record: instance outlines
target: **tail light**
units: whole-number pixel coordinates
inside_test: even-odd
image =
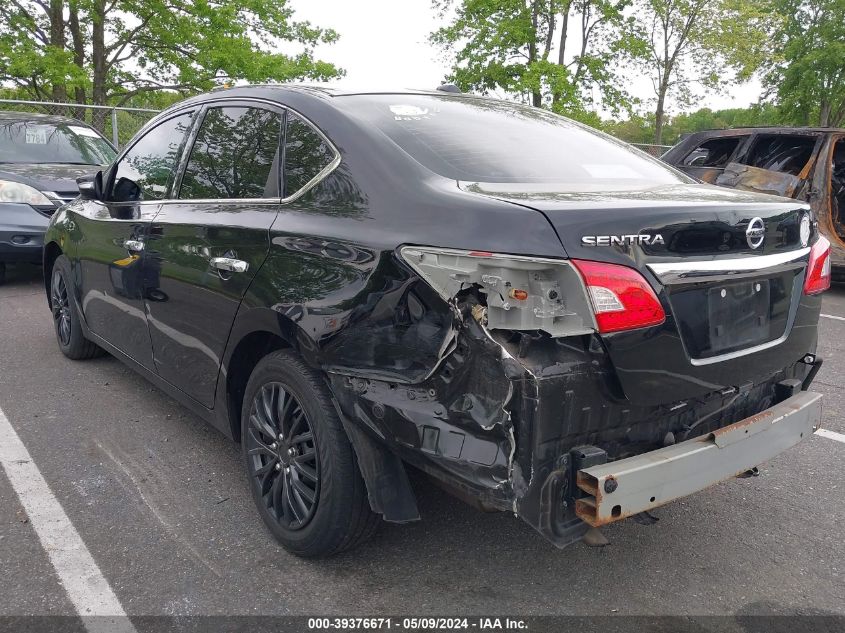
[[[661,324],[665,321],[665,313],[654,291],[640,273],[633,269],[624,266],[584,260],[571,260],[573,264],[581,274],[589,293],[599,332],[606,333],[633,329]]]
[[[804,294],[809,295],[813,295],[821,293],[830,288],[831,282],[831,270],[830,243],[825,237],[820,235],[812,247],[810,253],[806,276],[804,284]]]
[[[665,316],[662,307],[647,282],[634,269],[593,262],[508,255],[479,251],[464,251],[426,247],[404,246],[398,253],[443,299],[452,304],[462,291],[474,288],[487,300],[484,321],[488,328],[522,331],[543,331],[554,337],[570,336],[595,332],[611,332],[663,323]]]

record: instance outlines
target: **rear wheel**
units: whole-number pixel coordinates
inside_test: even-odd
[[[270,354],[259,362],[248,382],[242,413],[242,451],[253,497],[260,515],[277,540],[292,553],[306,557],[328,556],[354,547],[370,536],[377,527],[381,518],[370,510],[364,483],[355,460],[353,450],[332,404],[330,393],[318,374],[309,369],[295,353],[285,350]]]
[[[72,360],[83,360],[102,355],[104,351],[94,343],[85,338],[81,324],[81,319],[74,303],[71,298],[70,271],[69,260],[62,254],[55,261],[51,276],[50,295],[50,302],[56,336],[59,347],[63,354]]]
[[[6,266],[4,262],[0,262],[0,285],[4,284],[6,273]]]

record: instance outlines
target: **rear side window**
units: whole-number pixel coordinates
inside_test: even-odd
[[[273,111],[250,107],[211,107],[206,113],[195,141],[182,180],[179,195],[179,199],[243,199],[273,197],[278,193],[278,152],[280,144],[281,115]]]
[[[192,114],[186,113],[165,121],[150,130],[131,147],[117,165],[114,180],[112,199],[117,202],[123,202],[162,199],[166,194],[168,183],[173,175],[180,147],[191,122]]]
[[[285,179],[285,197],[292,196],[304,187],[324,169],[329,166],[334,158],[334,151],[312,127],[295,114],[288,112],[285,151],[285,165],[284,169]]]
[[[748,137],[742,136],[734,136],[736,137],[713,138],[701,144],[685,157],[682,163],[684,166],[697,167],[711,167],[718,168],[725,167],[729,160],[741,141]]]
[[[816,143],[816,138],[812,136],[766,135],[760,135],[755,141],[744,163],[750,166],[780,172],[797,176],[809,161]]]

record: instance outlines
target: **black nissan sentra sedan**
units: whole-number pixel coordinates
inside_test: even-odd
[[[60,351],[74,360],[112,353],[238,443],[259,515],[282,545],[300,556],[326,556],[354,546],[372,534],[380,521],[409,522],[420,518],[408,471],[413,466],[481,509],[513,512],[559,548],[580,540],[601,544],[600,526],[638,514],[750,470],[809,436],[820,422],[820,395],[807,390],[822,361],[815,356],[821,294],[830,284],[829,248],[808,205],[796,201],[703,185],[635,149],[552,113],[514,103],[439,91],[357,93],[303,86],[253,86],[220,91],[183,101],[153,119],[106,170],[80,183],[81,196],[53,215],[43,255],[46,285]]]

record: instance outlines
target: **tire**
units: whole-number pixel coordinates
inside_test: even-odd
[[[258,363],[247,384],[242,412],[242,452],[250,488],[260,516],[275,538],[290,552],[301,557],[326,557],[355,547],[371,536],[378,527],[381,517],[371,511],[364,482],[360,473],[352,447],[333,406],[330,393],[319,374],[313,371],[292,351],[284,350],[269,354]]]
[[[51,275],[50,294],[50,302],[56,338],[60,349],[65,356],[73,360],[85,360],[104,355],[104,351],[94,343],[85,338],[82,328],[81,319],[75,304],[71,297],[72,287],[71,282],[70,265],[66,256],[60,255],[54,263]]]
[[[0,285],[1,285],[5,282],[6,270],[6,265],[4,262],[0,262]]]

